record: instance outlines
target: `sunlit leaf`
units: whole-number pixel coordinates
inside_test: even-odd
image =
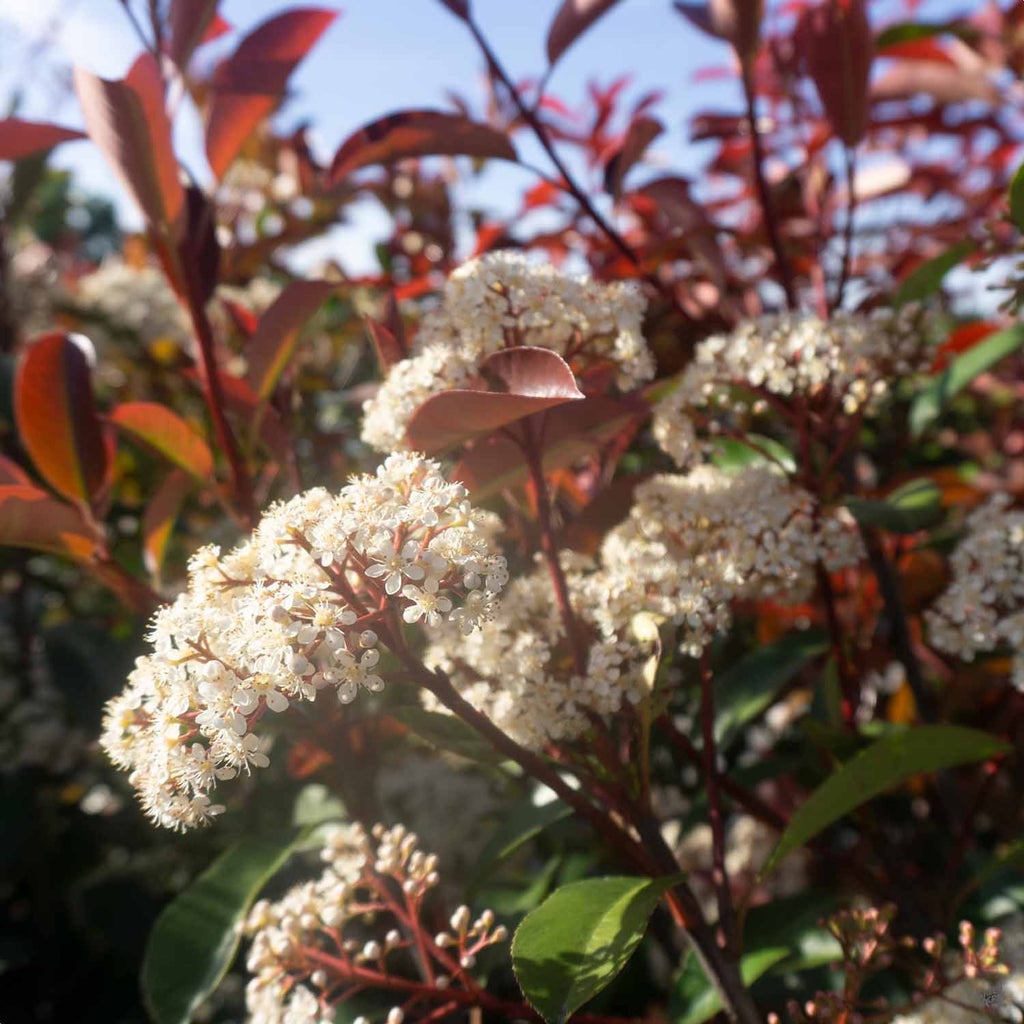
[[[1014,175],[1009,188],[1009,207],[1011,219],[1020,230],[1024,232],[1024,165],[1022,165]]]
[[[167,475],[148,501],[142,518],[141,529],[144,561],[147,571],[155,578],[159,579],[172,530],[183,502],[193,484],[192,478],[183,470],[175,469]]]
[[[98,546],[96,532],[78,509],[29,484],[0,484],[0,545],[25,548],[67,556],[80,561],[88,560],[96,551]]]
[[[110,414],[110,419],[123,431],[151,446],[168,460],[204,483],[210,483],[213,471],[213,456],[206,443],[185,420],[166,406],[151,402],[129,402],[116,407]]]

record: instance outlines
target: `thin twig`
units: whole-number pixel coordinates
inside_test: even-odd
[[[833,304],[833,309],[841,309],[845,290],[849,276],[852,259],[853,237],[853,227],[856,209],[855,176],[855,162],[856,158],[854,146],[843,146],[848,197],[846,219],[843,240],[842,262],[841,271],[836,294]]]

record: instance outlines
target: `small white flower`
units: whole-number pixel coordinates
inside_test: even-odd
[[[424,569],[413,561],[419,556],[419,545],[414,541],[407,541],[400,552],[396,552],[392,542],[387,540],[371,555],[376,561],[366,568],[366,575],[373,578],[385,578],[385,592],[389,595],[397,594],[401,588],[403,576],[415,580],[422,580],[425,575]]]
[[[452,610],[452,602],[448,597],[425,591],[413,585],[405,585],[401,594],[413,603],[403,610],[403,620],[408,623],[414,623],[423,618],[428,626],[437,626],[442,620],[442,616]]]

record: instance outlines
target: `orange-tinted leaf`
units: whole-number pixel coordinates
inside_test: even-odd
[[[402,360],[407,354],[404,346],[394,333],[383,324],[368,317],[364,317],[364,322],[383,375],[396,363]]]
[[[34,486],[30,477],[20,465],[8,457],[0,455],[0,485],[17,484],[21,485]]]
[[[617,198],[620,194],[623,180],[628,172],[642,157],[649,144],[664,131],[664,127],[659,120],[641,115],[632,121],[622,142],[608,158],[605,165],[604,180],[605,191]]]
[[[113,410],[110,418],[120,429],[145,442],[171,462],[203,482],[210,482],[213,472],[213,457],[207,444],[186,421],[168,407],[153,402],[133,402],[120,405]]]
[[[849,146],[854,146],[863,138],[870,120],[869,93],[869,80],[874,51],[874,37],[868,19],[865,0],[827,0],[819,5],[806,9],[800,17],[795,34],[800,55],[815,85],[827,118],[836,136]]]
[[[542,463],[545,471],[550,472],[595,454],[624,431],[633,429],[649,412],[647,404],[640,400],[625,400],[594,395],[550,409],[546,414]],[[454,469],[452,476],[466,484],[477,500],[523,482],[529,471],[520,448],[511,439],[498,432],[473,442]]]
[[[327,765],[333,763],[334,757],[327,749],[309,740],[300,740],[290,749],[287,760],[287,768],[289,776],[294,779],[306,779]]]
[[[549,63],[554,64],[575,40],[615,4],[618,0],[564,0],[549,29],[546,46]]]
[[[933,374],[945,369],[952,356],[968,350],[999,329],[1000,325],[994,322],[982,320],[960,326],[951,332],[947,340],[937,348],[935,359],[930,369]]]
[[[26,484],[2,484],[0,488],[0,545],[21,547],[69,556],[82,561],[88,560],[97,548],[97,539],[94,531],[78,509],[53,497],[41,489]]]
[[[146,53],[137,59],[124,80],[112,81],[102,79],[81,68],[75,68],[74,79],[89,136],[104,155],[122,184],[131,195],[150,224],[177,239],[184,207],[184,193],[178,177],[178,166],[172,147],[170,122],[165,109],[162,83],[154,57]]]
[[[43,122],[34,122],[12,117],[0,120],[0,160],[18,160],[30,155],[47,150],[63,142],[86,138],[85,134],[77,130]]]
[[[427,453],[443,451],[471,437],[491,432],[534,413],[583,398],[571,369],[562,358],[550,350],[526,346],[500,350],[483,361],[480,368],[480,386],[477,390],[455,389],[434,394],[418,407],[408,424],[406,436],[411,447]]]
[[[515,161],[517,157],[514,147],[506,134],[488,125],[475,122],[462,115],[424,109],[414,109],[397,112],[364,125],[344,141],[336,152],[329,173],[330,183],[335,184],[357,169],[380,163],[388,163],[405,158],[430,155],[486,157]]]
[[[247,351],[249,364],[248,383],[259,399],[265,399],[271,394],[294,351],[300,330],[318,308],[337,287],[335,283],[317,280],[304,281],[300,280],[290,283],[260,318],[254,335],[248,344]]]
[[[66,333],[54,332],[42,336],[28,347],[20,358],[14,384],[15,418],[21,440],[38,471],[54,489],[68,497],[88,503],[98,495],[104,485],[107,465],[107,451],[93,397],[89,364],[83,350]]]
[[[141,526],[144,562],[147,570],[153,577],[159,579],[170,536],[184,500],[193,484],[188,474],[179,469],[174,469],[166,476],[149,501],[144,512]]]
[[[214,76],[212,96],[206,119],[206,154],[215,176],[220,178],[236,156],[241,146],[258,124],[274,110],[293,71],[337,16],[338,11],[316,8],[300,8],[287,11],[264,22],[242,40],[233,55],[222,62]]]
[[[186,67],[193,52],[202,42],[207,41],[207,34],[219,20],[227,31],[227,23],[217,17],[218,0],[172,0],[168,15],[169,38],[167,45],[167,51],[172,60],[182,69]]]

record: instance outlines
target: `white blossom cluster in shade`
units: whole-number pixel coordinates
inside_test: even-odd
[[[729,335],[711,336],[698,345],[693,360],[680,375],[677,386],[654,407],[653,432],[661,447],[682,467],[692,463],[701,450],[695,417],[712,432],[723,424],[744,430],[750,417],[768,411],[772,397],[787,403],[792,399],[835,399],[847,414],[875,408],[897,380],[926,370],[935,354],[929,348],[925,317],[920,308],[909,304],[898,311],[880,311],[874,315],[838,314],[826,321],[810,315],[790,314],[766,316],[743,323]],[[737,397],[736,388],[753,392],[747,400]]]
[[[632,615],[641,610],[621,578],[593,567],[590,560],[568,551],[561,554],[571,605],[585,637],[585,673],[577,673],[547,567],[539,565],[531,574],[515,579],[503,594],[499,612],[472,636],[462,637],[450,624],[434,631],[423,659],[431,667],[444,669],[462,696],[520,744],[539,751],[547,742],[575,738],[591,726],[590,715],[609,716],[628,704],[637,704],[649,691],[642,670],[653,651],[652,644],[637,637],[632,628]],[[423,697],[432,710],[444,710],[430,694]]]
[[[480,950],[507,939],[506,928],[496,925],[493,912],[486,910],[474,920],[468,907],[460,906],[451,916],[448,929],[431,937],[419,917],[425,895],[439,883],[438,857],[419,850],[417,836],[400,825],[388,828],[378,824],[368,833],[358,824],[340,827],[329,834],[321,854],[326,867],[319,879],[295,886],[278,901],[260,900],[254,905],[244,925],[244,933],[252,938],[246,966],[253,976],[246,987],[246,1000],[250,1024],[325,1024],[335,1019],[337,1005],[353,990],[393,988],[400,1002],[406,1002],[408,978],[401,973],[409,952],[428,958],[431,985],[422,985],[425,1014],[442,1006],[464,1007],[474,984],[468,975]],[[388,1024],[402,1024],[405,1015],[398,1006],[387,1013]]]
[[[373,474],[355,477],[336,495],[318,487],[268,509],[250,538],[222,558],[212,546],[201,550],[191,559],[188,590],[154,616],[150,635],[154,652],[139,659],[123,692],[107,704],[101,744],[115,764],[127,769],[148,815],[161,825],[183,829],[203,822],[223,808],[210,802],[216,782],[268,764],[267,741],[254,728],[266,712],[281,712],[294,700],[313,701],[321,690],[332,689],[343,704],[352,701],[360,689],[378,691],[385,685],[376,671],[378,634],[391,644],[402,619],[467,634],[492,615],[508,576],[504,557],[493,550],[491,516],[470,506],[463,485],[445,481],[436,463],[413,454],[395,454]]]
[[[638,485],[629,517],[607,535],[601,553],[604,567],[618,579],[629,601],[666,617],[680,627],[681,650],[697,656],[716,634],[731,624],[731,603],[737,599],[773,599],[796,602],[806,599],[815,584],[815,568],[819,561],[831,572],[855,563],[863,557],[858,534],[840,513],[816,508],[813,497],[763,466],[748,466],[734,476],[706,464],[683,474],[663,474]]]
[[[969,662],[979,653],[992,651],[1003,645],[1013,650],[1012,683],[1024,692],[1024,510],[1012,510],[1012,498],[1004,492],[993,496],[968,516],[966,535],[950,558],[952,578],[946,590],[926,615],[931,642],[939,649]]]
[[[625,392],[652,378],[656,367],[640,329],[647,301],[634,282],[599,283],[584,277],[568,276],[553,266],[532,264],[520,252],[498,251],[469,262],[450,274],[439,306],[424,317],[407,358],[394,365],[374,398],[364,404],[362,439],[381,452],[406,448],[405,429],[416,408],[434,393],[467,385],[485,357],[510,345],[526,345],[551,349],[563,357],[578,375],[610,369],[619,389]]]
[[[119,259],[108,259],[95,271],[79,278],[74,299],[76,306],[86,315],[98,316],[116,330],[127,331],[139,338],[144,345],[163,339],[170,340],[186,351],[191,349],[192,332],[188,316],[161,272],[153,267],[133,267]],[[90,336],[106,339],[101,325],[89,323]]]

